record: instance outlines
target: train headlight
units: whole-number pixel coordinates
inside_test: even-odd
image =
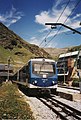
[[[35,79],[34,83],[37,84],[37,81]]]
[[[52,81],[52,85],[53,84],[56,82]]]

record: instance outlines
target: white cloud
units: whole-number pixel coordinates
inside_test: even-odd
[[[36,37],[32,37],[29,42],[32,44],[39,45],[40,43],[40,39],[39,41]]]
[[[52,10],[55,9],[60,5],[60,7],[62,3],[63,5],[65,1],[63,0],[55,0],[55,2],[52,8]]]
[[[57,46],[57,43],[54,40],[53,42],[49,42],[50,40],[46,40],[46,42],[45,42],[45,36],[41,37],[38,39],[35,37],[30,38],[30,41],[29,41],[31,44],[34,44],[40,47],[45,47],[46,46],[47,47],[46,45],[47,43],[50,43],[48,44],[48,47],[56,47]],[[49,37],[53,36],[55,33],[51,33]],[[43,43],[41,44],[41,43]],[[43,41],[43,42],[42,42]],[[40,45],[40,46],[39,45]]]
[[[54,17],[52,16],[50,16],[50,12],[42,11],[40,14],[35,16],[36,19],[35,22],[41,24],[41,25],[45,25],[46,22],[53,22],[54,21]],[[55,17],[55,19],[56,19],[56,18]]]
[[[16,22],[22,18],[23,15],[24,17],[24,14],[23,13],[16,10],[17,9],[12,6],[11,10],[6,12],[7,13],[1,14],[0,15],[0,22],[1,22],[7,26],[8,27],[12,24],[16,23]]]
[[[47,11],[42,11],[40,14],[36,15],[35,16],[35,22],[39,24],[44,26],[45,28],[40,31],[45,32],[43,31],[47,30],[51,27],[49,26],[45,26],[45,23],[49,22],[47,23],[51,22],[49,23],[56,22],[57,22],[58,19],[64,8],[66,4],[65,5],[64,0],[60,0],[58,1],[56,0],[56,4],[53,5],[55,6],[51,7],[53,8]],[[61,17],[58,22],[62,23],[65,23],[63,22],[67,19],[66,23],[65,24],[70,26],[74,28],[78,28],[79,27],[78,22],[80,21],[81,15],[81,14],[76,14],[72,19],[72,16],[70,16],[67,20],[68,15],[71,13],[72,9],[73,8],[75,3],[73,5],[73,1],[72,0],[72,5],[70,1],[70,6],[67,7]]]
[[[57,34],[57,30],[59,29],[55,29],[47,36],[48,32],[51,27],[52,26],[46,26],[45,23],[50,23],[54,22],[53,23],[57,22],[59,23],[63,23],[68,26],[73,28],[76,29],[80,27],[79,24],[81,20],[81,13],[76,13],[75,15],[75,11],[73,14],[72,12],[71,14],[73,7],[74,9],[75,3],[76,5],[75,0],[70,1],[70,3],[67,7],[59,20],[60,21],[57,21],[62,12],[66,5],[66,1],[62,0],[55,0],[55,2],[53,6],[50,10],[46,11],[43,11],[39,14],[35,15],[35,22],[38,24],[42,25],[44,27],[38,31],[41,32],[43,35],[43,37],[40,37],[40,42],[43,40],[45,40],[45,36],[47,40],[46,43],[47,45],[45,46],[48,47],[46,46],[50,47],[54,47],[58,46],[58,42],[51,41],[50,43],[49,41]],[[70,30],[63,27],[58,33],[59,34],[66,32],[67,32]],[[43,42],[41,46],[43,46],[44,48],[45,42]],[[71,16],[68,15],[72,14],[71,15]],[[48,42],[49,42],[49,44],[47,44]],[[66,23],[65,21],[66,19]],[[59,27],[58,25],[57,27]],[[47,34],[45,34],[46,32]]]
[[[4,16],[0,15],[0,21],[6,22],[5,21],[5,20]]]

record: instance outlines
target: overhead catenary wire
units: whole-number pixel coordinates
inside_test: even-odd
[[[65,23],[72,14],[73,12],[79,4],[81,1],[81,0],[79,0],[75,5],[71,12],[65,20],[63,24],[65,24]],[[53,34],[55,35],[49,40],[51,41],[47,41],[49,42],[46,44],[45,44],[44,48],[45,47],[57,36],[62,27],[61,25],[60,27],[56,33],[57,34]]]
[[[46,39],[48,36],[52,31],[52,29],[51,29],[46,36],[39,45],[39,48],[43,42],[47,40]]]
[[[70,2],[70,0],[68,0],[67,4],[66,5],[58,18],[56,22],[57,23],[61,17],[67,7]],[[46,36],[39,45],[39,48],[44,41],[45,41],[45,43],[48,36],[52,31],[54,29],[51,29]]]

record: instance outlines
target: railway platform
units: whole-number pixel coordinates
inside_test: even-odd
[[[81,97],[80,90],[75,90],[68,88],[63,88],[59,87],[58,86],[57,91],[58,96],[59,96],[68,100],[75,101],[80,101],[81,103]]]

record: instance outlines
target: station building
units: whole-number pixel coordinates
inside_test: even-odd
[[[63,78],[64,80],[64,76],[66,80],[68,76],[70,77],[72,77],[71,76],[75,78],[78,77],[77,74],[78,71],[80,76],[81,76],[81,51],[75,51],[73,52],[69,52],[64,54],[60,54],[59,58],[57,62],[58,74],[58,78],[62,80]],[[69,72],[70,74],[70,76],[69,76]],[[75,74],[74,76],[72,75]]]
[[[11,78],[13,74],[13,65],[9,65],[8,67],[8,64],[0,64],[0,82],[5,81],[8,79],[12,79]]]

